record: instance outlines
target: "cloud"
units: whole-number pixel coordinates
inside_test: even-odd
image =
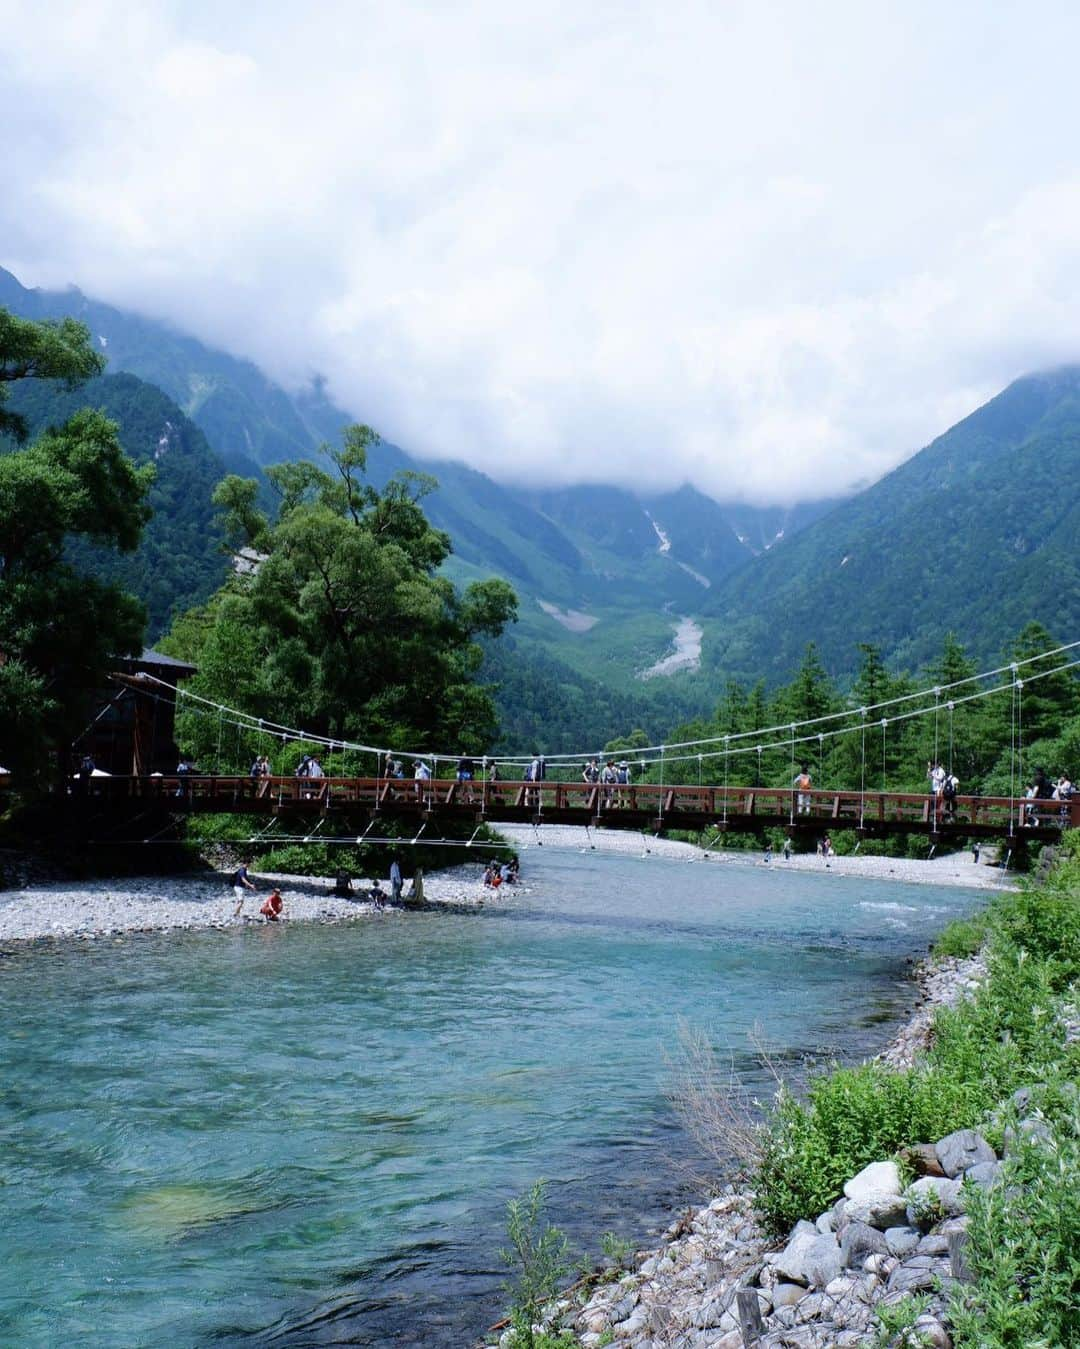
[[[681,0],[664,7],[464,4],[221,7],[164,3],[34,6],[1,0],[0,105],[11,147],[0,202],[4,261],[26,284],[77,284],[92,295],[172,320],[296,385],[322,371],[339,403],[418,455],[460,457],[498,477],[537,482],[604,480],[652,490],[689,481],[719,497],[784,502],[840,492],[878,476],[1022,372],[1080,357],[1080,178],[1071,144],[1078,98],[1070,60],[1080,37],[1080,11],[1053,3],[986,11],[982,5],[720,5]]]

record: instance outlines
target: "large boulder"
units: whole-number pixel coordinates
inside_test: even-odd
[[[846,1182],[842,1190],[847,1199],[855,1201],[862,1201],[878,1195],[900,1195],[901,1187],[899,1170],[895,1162],[889,1161],[873,1162],[863,1168],[858,1174]]]
[[[873,1254],[881,1254],[889,1251],[886,1239],[882,1232],[864,1222],[852,1221],[845,1229],[840,1245],[841,1259],[844,1268],[861,1270],[867,1257]]]
[[[784,1250],[772,1263],[776,1272],[782,1281],[816,1287],[823,1287],[841,1271],[840,1245],[832,1234],[820,1234],[813,1224],[801,1220],[794,1229]]]
[[[887,1229],[883,1234],[890,1254],[902,1259],[913,1252],[919,1244],[920,1234],[916,1228],[905,1225],[900,1225]]]
[[[844,1220],[840,1230],[850,1222],[860,1222],[882,1230],[905,1222],[907,1202],[901,1194],[880,1191],[870,1193],[859,1199],[848,1199],[844,1201]]]
[[[922,1177],[911,1185],[906,1193],[907,1201],[907,1218],[909,1225],[925,1229],[934,1225],[943,1217],[952,1216],[962,1211],[961,1180],[933,1177]]]
[[[964,1174],[963,1180],[984,1188],[989,1189],[998,1182],[1002,1169],[1002,1163],[996,1160],[981,1163],[968,1169]]]
[[[974,1166],[985,1162],[997,1160],[993,1150],[981,1135],[969,1129],[956,1131],[935,1143],[936,1154],[946,1177],[954,1178]]]
[[[938,1159],[935,1147],[932,1143],[918,1143],[902,1149],[900,1157],[916,1176],[930,1175],[943,1176],[944,1172]]]

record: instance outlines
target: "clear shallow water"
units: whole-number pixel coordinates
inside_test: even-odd
[[[529,853],[529,890],[476,915],[426,914],[340,927],[265,928],[24,950],[0,960],[0,1342],[24,1345],[469,1344],[498,1313],[504,1201],[547,1176],[552,1214],[594,1250],[606,1228],[641,1241],[650,1223],[666,1221],[679,1192],[674,1161],[686,1148],[663,1095],[680,1016],[742,1054],[755,1021],[783,1051],[875,1047],[910,1002],[904,964],[951,915],[972,906],[967,893],[745,866]]]

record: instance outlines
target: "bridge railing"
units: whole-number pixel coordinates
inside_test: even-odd
[[[72,787],[99,800],[133,799],[210,810],[336,809],[354,807],[412,813],[440,810],[469,816],[490,814],[543,820],[545,815],[589,822],[634,817],[647,825],[677,827],[682,817],[692,829],[708,822],[722,829],[790,825],[821,830],[864,829],[872,832],[920,828],[933,833],[940,824],[963,832],[964,824],[1007,835],[1031,827],[1044,829],[1080,827],[1080,795],[1067,802],[1003,797],[960,796],[952,803],[925,794],[818,790],[802,793],[790,788],[501,781],[494,782],[326,777],[321,779],[194,774],[134,777],[102,777]]]

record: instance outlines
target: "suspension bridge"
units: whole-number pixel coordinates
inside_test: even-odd
[[[503,823],[576,825],[653,833],[676,830],[716,836],[780,829],[795,840],[851,829],[864,839],[916,834],[935,839],[1005,839],[1010,847],[1056,839],[1067,828],[1080,827],[1080,795],[1051,800],[1048,790],[1035,791],[1025,753],[1025,689],[1080,666],[1079,640],[1004,666],[876,703],[758,729],[620,751],[629,766],[627,782],[575,781],[584,763],[608,757],[593,751],[547,756],[539,781],[529,775],[535,756],[501,756],[497,774],[489,759],[469,760],[475,779],[458,778],[459,754],[434,753],[428,748],[361,744],[258,718],[147,672],[112,677],[135,702],[136,761],[154,722],[148,710],[164,698],[209,725],[203,742],[216,738],[216,771],[167,775],[145,772],[92,778],[74,788],[84,818],[137,821],[204,813],[251,816],[254,830],[281,841],[354,843],[380,840],[379,822],[394,822],[396,840],[436,842],[439,827],[472,828]],[[954,757],[954,724],[957,710],[990,697],[1007,701],[1009,791],[1001,795],[955,795],[888,790],[888,737],[904,724],[920,718],[933,759],[951,776]],[[327,762],[323,777],[255,776],[235,772],[240,743],[285,756],[290,744],[319,752]],[[821,769],[826,743],[853,738],[858,788],[824,789]],[[393,770],[399,758],[424,764],[429,776],[409,780]],[[798,785],[806,764],[814,764],[813,789]],[[227,730],[235,734],[236,754],[226,770]],[[761,785],[763,761],[771,778],[786,785]],[[366,760],[374,770],[369,776],[355,771]]]
[[[624,785],[561,782],[424,780],[339,777],[308,778],[228,775],[180,775],[93,778],[86,805],[97,811],[239,814],[294,826],[297,840],[356,843],[371,835],[380,821],[402,823],[417,836],[430,829],[427,841],[436,842],[435,829],[448,823],[475,827],[505,823],[576,825],[652,833],[670,830],[723,833],[755,833],[779,827],[791,838],[818,837],[830,831],[853,830],[863,839],[919,833],[934,838],[1008,838],[1023,841],[1052,841],[1066,828],[1080,827],[1080,795],[1067,801],[1021,797],[958,796],[952,801],[922,793],[905,793],[643,784]],[[327,821],[349,830],[348,834],[324,832]]]

